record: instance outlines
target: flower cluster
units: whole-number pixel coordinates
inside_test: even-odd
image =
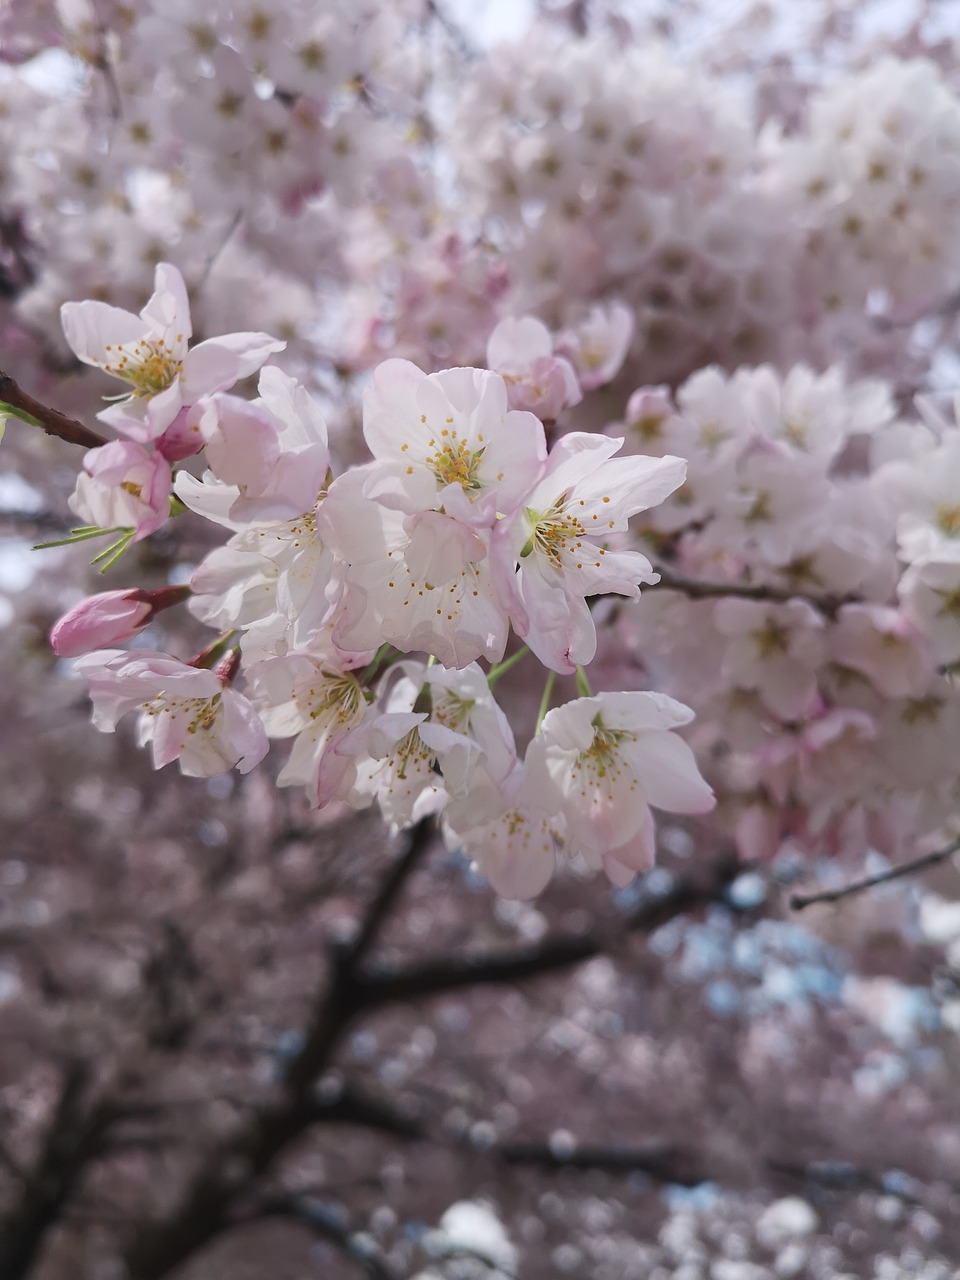
[[[467,848],[501,893],[536,894],[551,876],[557,848],[602,867],[620,884],[653,862],[652,806],[675,812],[701,812],[713,805],[689,747],[672,732],[692,718],[685,706],[654,692],[588,695],[548,710],[554,675],[582,675],[597,650],[597,633],[589,602],[608,593],[637,600],[640,584],[657,581],[647,556],[627,545],[629,518],[660,503],[684,482],[686,464],[678,457],[617,456],[623,441],[591,433],[567,432],[548,450],[544,424],[529,410],[511,408],[507,383],[496,371],[462,368],[429,375],[400,358],[380,364],[365,394],[363,432],[372,460],[333,475],[325,421],[304,388],[273,365],[261,370],[258,398],[248,402],[225,389],[278,347],[260,334],[233,335],[186,350],[189,321],[183,284],[174,268],[160,266],[157,292],[139,318],[92,301],[64,306],[64,328],[77,355],[134,385],[133,396],[103,415],[146,443],[119,442],[92,451],[78,485],[75,509],[91,515],[94,479],[103,511],[143,498],[128,471],[94,472],[90,461],[113,449],[138,449],[170,475],[170,465],[203,450],[203,475],[180,468],[173,487],[184,507],[231,531],[227,543],[206,556],[190,580],[190,609],[226,637],[190,664],[170,655],[96,648],[138,634],[161,604],[145,592],[108,593],[77,605],[53,632],[58,653],[84,653],[77,666],[89,682],[97,726],[110,731],[127,711],[139,710],[139,738],[150,742],[157,767],[179,757],[184,773],[204,775],[253,767],[266,753],[267,736],[294,739],[279,784],[304,786],[317,805],[338,798],[360,808],[376,801],[388,823],[403,828],[429,813],[441,813],[450,844]],[[511,630],[549,672],[542,719],[521,761],[509,721],[492,694]],[[510,390],[521,397],[530,378],[559,379],[562,403],[578,391],[576,377],[564,358],[537,354],[528,368],[521,350]],[[164,517],[156,505],[139,536]],[[536,321],[519,327],[539,339]]]
[[[115,8],[98,24],[76,5],[54,29],[17,5],[16,40],[1,22],[0,138],[8,158],[0,175],[0,330],[26,370],[51,372],[68,352],[99,372],[61,384],[77,413],[86,393],[121,392],[98,416],[118,437],[87,454],[71,502],[82,539],[112,532],[106,565],[187,508],[227,539],[190,568],[190,613],[228,641],[184,667],[170,717],[142,722],[164,760],[179,732],[193,773],[260,758],[265,734],[293,741],[280,781],[305,787],[314,802],[378,803],[395,826],[432,811],[500,886],[533,892],[561,846],[620,880],[650,859],[648,807],[707,803],[653,781],[655,753],[694,785],[691,758],[669,745],[647,753],[648,732],[689,743],[721,798],[717,818],[748,852],[769,852],[788,834],[810,849],[857,843],[894,849],[955,821],[957,795],[949,764],[960,661],[958,427],[927,399],[910,419],[913,392],[949,385],[960,266],[952,233],[960,198],[960,97],[933,60],[895,58],[815,84],[784,66],[752,105],[722,82],[721,55],[693,69],[619,19],[560,37],[564,19],[546,17],[519,38],[460,62],[421,56],[429,38],[448,53],[458,28],[413,0],[392,6],[239,1],[202,14],[182,1]],[[73,608],[54,632],[57,653],[109,652],[93,685],[105,727],[127,706],[102,690],[135,679],[114,646],[153,642],[143,631],[172,598],[159,591],[106,592]],[[53,41],[76,76],[54,91],[15,68]],[[151,705],[172,670],[135,669]],[[149,302],[140,310],[143,264],[163,257]],[[501,714],[491,690],[533,688]],[[64,343],[45,333],[66,298],[62,311]]]
[[[641,545],[656,547],[670,590],[647,596],[619,625],[661,688],[680,690],[697,711],[702,742],[711,746],[724,815],[746,855],[770,855],[788,835],[811,851],[870,843],[895,853],[937,826],[955,821],[958,793],[951,746],[960,730],[960,698],[952,672],[960,655],[960,521],[960,429],[927,407],[929,425],[899,421],[887,387],[879,382],[847,382],[837,367],[819,375],[800,365],[783,377],[769,367],[741,370],[731,377],[711,368],[686,381],[674,399],[665,388],[641,388],[629,402],[625,430],[637,449],[681,454],[689,461],[686,483],[644,520]]]
[[[801,280],[815,306],[835,313],[846,306],[861,310],[871,290],[884,289],[893,305],[915,304],[928,295],[955,287],[960,275],[960,250],[951,229],[960,213],[960,103],[935,64],[922,58],[905,61],[885,57],[818,96],[811,105],[809,127],[800,135],[770,142],[771,156],[767,180],[794,208],[806,238],[805,269]]]

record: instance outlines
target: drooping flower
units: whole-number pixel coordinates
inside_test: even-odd
[[[139,710],[138,745],[150,744],[154,767],[158,769],[178,758],[182,774],[208,778],[236,767],[245,774],[265,756],[269,745],[262,722],[249,701],[230,687],[224,672],[191,666],[168,654],[151,652],[128,652],[107,649],[78,658],[75,667],[88,680],[93,706],[93,724],[103,732],[113,732],[119,720],[130,711]]]
[[[131,528],[136,530],[133,541],[137,541],[156,531],[170,515],[171,466],[160,454],[132,441],[117,440],[87,451],[74,491],[69,500],[70,509],[91,525],[104,529]]]

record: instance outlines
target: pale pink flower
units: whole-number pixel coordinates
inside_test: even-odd
[[[171,465],[159,454],[131,441],[118,440],[88,451],[69,502],[70,509],[92,526],[107,529],[132,528],[136,530],[133,541],[137,541],[156,531],[168,518],[170,509]]]
[[[311,803],[318,806],[321,763],[327,751],[365,719],[373,696],[360,685],[355,672],[344,668],[331,649],[325,655],[297,654],[258,663],[251,670],[253,696],[269,737],[294,737],[290,755],[277,780],[278,786],[304,785]]]
[[[576,373],[568,360],[553,354],[553,342],[549,331],[542,322],[530,316],[508,317],[499,322],[488,339],[486,357],[489,368],[501,375],[506,385],[510,408],[533,411],[541,420],[554,421],[563,410],[580,402],[582,395]]]
[[[384,505],[410,514],[441,509],[450,517],[468,525],[492,527],[499,514],[511,514],[541,474],[547,453],[543,426],[533,414],[510,410],[503,378],[486,370],[459,368],[428,375],[406,360],[390,359],[379,366],[364,396],[364,436],[376,462],[369,467],[364,494]]]
[[[919,559],[909,566],[899,585],[899,593],[905,614],[927,639],[934,654],[940,662],[950,664],[960,661],[960,542],[956,541],[952,546],[948,545],[940,554]],[[902,692],[917,692],[913,689]]]
[[[449,848],[460,848],[474,860],[475,867],[489,882],[496,893],[508,899],[531,899],[541,893],[553,875],[563,827],[563,819],[530,807],[518,795],[503,813],[487,822],[459,831],[445,822],[444,835]]]
[[[723,678],[734,688],[757,690],[770,710],[785,720],[797,719],[809,711],[817,695],[817,671],[824,657],[823,617],[810,605],[800,599],[778,604],[729,597],[719,601],[714,608],[714,624],[727,641],[722,653],[721,668]]]
[[[566,840],[570,853],[580,852],[595,866],[609,856],[616,864],[613,871],[619,876],[621,867],[648,865],[652,847],[649,806],[679,813],[703,813],[714,807],[713,793],[700,774],[691,748],[673,730],[692,721],[693,711],[665,695],[647,692],[622,692],[577,699],[547,713],[540,733],[531,742],[526,753],[527,796],[542,812],[562,815],[566,822]]]
[[[451,800],[445,811],[446,818],[456,827],[472,826],[500,814],[513,790],[513,781],[518,765],[514,737],[507,718],[495,698],[484,673],[475,663],[461,670],[449,670],[436,664],[424,672],[425,687],[430,693],[430,720],[469,738],[479,747],[479,755],[474,764],[465,793]]]
[[[154,767],[158,769],[178,758],[182,774],[208,778],[236,767],[245,774],[265,756],[269,746],[262,722],[249,701],[230,687],[215,670],[193,667],[168,654],[142,651],[128,652],[107,649],[79,657],[74,665],[89,683],[93,705],[93,724],[103,732],[113,732],[119,720],[130,711],[139,710],[138,735],[139,746],[150,742]]]
[[[57,622],[50,633],[51,646],[59,657],[71,657],[123,642],[133,637],[150,624],[156,612],[181,602],[191,596],[190,587],[174,586],[150,590],[136,589],[111,591],[97,594],[82,600]]]
[[[839,609],[835,624],[828,633],[829,652],[833,661],[868,676],[878,691],[887,697],[898,698],[922,693],[929,682],[931,671],[931,657],[920,627],[897,609],[872,604],[848,604]],[[960,589],[960,564],[957,565],[956,584]]]
[[[320,763],[318,795],[321,804],[336,796],[361,809],[376,799],[384,819],[396,828],[404,827],[442,809],[450,797],[464,795],[483,749],[467,736],[429,719],[426,712],[413,711],[422,687],[424,665],[405,662],[401,679],[390,689],[383,711],[372,710],[357,726],[331,742]]]
[[[619,371],[628,353],[635,329],[634,313],[620,301],[594,306],[584,321],[558,336],[556,344],[557,352],[571,359],[584,390],[594,389],[610,382]]]
[[[404,652],[421,651],[434,655],[444,666],[462,668],[481,657],[495,663],[502,657],[509,629],[504,605],[494,585],[488,561],[488,534],[436,512],[409,517],[362,497],[370,465],[338,476],[319,510],[317,519],[322,538],[344,564],[344,588],[333,633],[334,642],[343,653],[365,652],[387,642]]]
[[[187,348],[192,329],[186,289],[179,270],[164,262],[156,267],[154,293],[138,316],[97,300],[64,303],[60,313],[67,342],[79,360],[99,368],[131,386],[130,396],[98,414],[101,419],[141,442],[161,436],[179,415],[182,408],[211,393],[226,389],[261,366],[269,355],[284,349],[286,344],[261,333],[235,333],[210,339],[192,348]]]
[[[680,458],[612,457],[623,441],[585,433],[570,433],[559,441],[551,453],[544,477],[525,495],[523,508],[513,521],[502,520],[493,534],[492,550],[496,579],[516,630],[545,665],[567,675],[592,660],[596,650],[596,630],[585,597],[613,592],[637,599],[639,583],[659,580],[647,558],[637,551],[616,551],[607,545],[612,536],[626,532],[629,517],[660,502],[683,482],[687,464]]]

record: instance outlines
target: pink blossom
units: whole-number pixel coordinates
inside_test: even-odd
[[[503,376],[511,409],[532,411],[545,422],[555,420],[563,410],[580,402],[582,395],[576,373],[568,360],[553,354],[553,345],[549,330],[534,317],[527,316],[518,318],[508,317],[498,324],[488,339],[486,356],[488,367]]]
[[[380,364],[364,397],[364,436],[376,462],[369,469],[364,496],[411,515],[423,510],[440,510],[465,524],[492,527],[500,513],[512,514],[541,473],[547,452],[542,423],[532,414],[509,409],[506,388],[500,375],[483,370],[460,368],[428,376],[408,361],[392,359]]]
[[[527,493],[522,510],[513,521],[502,520],[493,534],[493,554],[497,585],[508,605],[514,627],[546,666],[565,674],[592,660],[596,650],[596,629],[585,598],[611,592],[637,599],[639,583],[658,580],[648,559],[637,551],[617,551],[608,545],[612,536],[626,531],[629,517],[660,502],[682,482],[687,465],[679,458],[630,457],[613,459],[623,440],[572,432],[560,440],[552,451],[543,478]]]
[[[181,772],[188,776],[211,777],[237,766],[242,774],[253,768],[267,752],[268,742],[261,720],[248,700],[228,686],[216,671],[193,667],[165,653],[120,651],[107,649],[81,656],[74,665],[89,683],[94,708],[93,724],[103,732],[113,732],[119,720],[130,711],[139,710],[138,745],[150,744],[155,769],[179,759]]]
[[[632,311],[623,303],[614,302],[604,306],[593,306],[587,319],[572,329],[558,336],[557,351],[572,361],[584,389],[593,389],[611,382],[622,366],[634,335],[635,321]]]
[[[529,745],[526,760],[529,799],[545,813],[559,813],[565,818],[569,850],[582,853],[595,864],[611,856],[617,876],[620,868],[648,866],[652,851],[648,806],[681,813],[704,813],[714,806],[713,792],[700,775],[692,750],[673,730],[690,722],[693,711],[665,695],[646,692],[622,692],[580,698],[547,712],[541,731]]]
[[[173,586],[150,591],[139,589],[108,591],[83,599],[56,623],[50,634],[51,645],[59,657],[73,657],[101,648],[124,642],[140,632],[151,622],[156,612],[185,600],[191,594],[189,586]]]
[[[194,404],[201,396],[225,389],[259,368],[270,354],[283,350],[286,344],[261,333],[235,333],[213,338],[188,349],[192,328],[185,285],[178,269],[165,262],[156,267],[154,293],[138,316],[96,300],[64,303],[60,313],[67,342],[79,360],[101,369],[133,387],[128,397],[97,415],[135,440],[146,441],[160,436],[174,423],[184,406]]]
[[[88,451],[69,503],[71,510],[91,525],[105,529],[134,528],[136,542],[156,531],[170,515],[171,469],[165,458],[137,443],[118,440]]]

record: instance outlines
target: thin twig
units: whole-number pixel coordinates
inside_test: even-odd
[[[11,376],[0,370],[0,401],[27,413],[37,420],[46,433],[70,443],[79,445],[85,448],[95,448],[107,443],[107,439],[75,419],[43,404],[22,390]]]
[[[956,839],[946,847],[876,874],[833,889],[823,890],[808,894],[794,893],[790,895],[789,904],[793,910],[800,911],[813,904],[837,901],[891,881],[917,873],[947,861],[960,850],[960,839]]]

